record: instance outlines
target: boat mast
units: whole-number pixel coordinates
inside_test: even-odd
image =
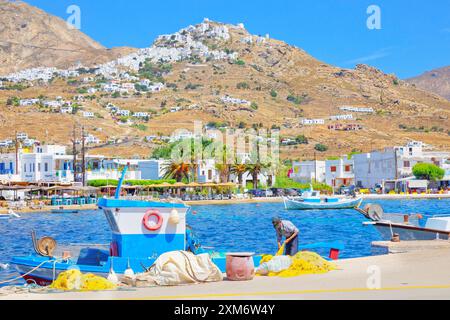
[[[15,131],[15,166],[16,168],[15,172],[17,176],[19,173],[19,166],[18,161],[19,163],[18,157],[19,149],[18,145],[19,146],[17,135],[17,131]]]

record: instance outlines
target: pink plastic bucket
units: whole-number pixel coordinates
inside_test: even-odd
[[[233,281],[248,281],[253,279],[254,277],[255,268],[253,258],[254,253],[228,253],[226,257],[226,269],[227,279]]]

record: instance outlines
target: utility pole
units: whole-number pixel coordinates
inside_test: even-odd
[[[77,157],[76,138],[76,123],[74,123],[72,135],[72,143],[73,161],[73,168],[74,180],[76,183],[77,179]]]
[[[83,186],[86,186],[86,173],[85,156],[85,135],[84,126],[82,126],[82,182]]]
[[[314,152],[314,178],[317,183],[317,159],[316,152]]]
[[[19,144],[17,136],[17,131],[15,131],[15,161],[16,175],[20,174],[19,173],[19,157],[18,152],[19,154]]]

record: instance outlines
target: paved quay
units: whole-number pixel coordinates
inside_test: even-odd
[[[337,300],[344,299],[441,299],[450,300],[450,250],[437,249],[433,250],[344,260],[338,262],[340,269],[326,274],[316,275],[307,275],[294,278],[262,277],[256,277],[253,281],[245,282],[237,282],[225,281],[214,283],[173,287],[163,287],[141,288],[124,291],[95,292],[81,293],[23,294],[4,296],[0,296],[0,299],[30,299],[35,300],[48,299],[71,300],[75,299],[88,300],[100,299],[165,300],[197,300],[210,299],[229,300],[277,299],[300,300],[325,299]],[[373,289],[379,284],[379,289]]]

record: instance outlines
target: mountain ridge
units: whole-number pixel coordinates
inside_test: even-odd
[[[449,100],[450,100],[450,66],[446,66],[426,72],[416,77],[411,78],[406,80],[410,83],[417,85],[416,86],[428,91],[433,92]]]
[[[0,0],[0,48],[0,74],[6,74],[34,67],[55,67],[66,68],[78,63],[91,64],[106,62],[134,51],[136,49],[124,47],[108,49],[78,30],[69,28],[66,22],[60,18],[53,16],[38,8],[21,1],[12,2],[5,0]]]

